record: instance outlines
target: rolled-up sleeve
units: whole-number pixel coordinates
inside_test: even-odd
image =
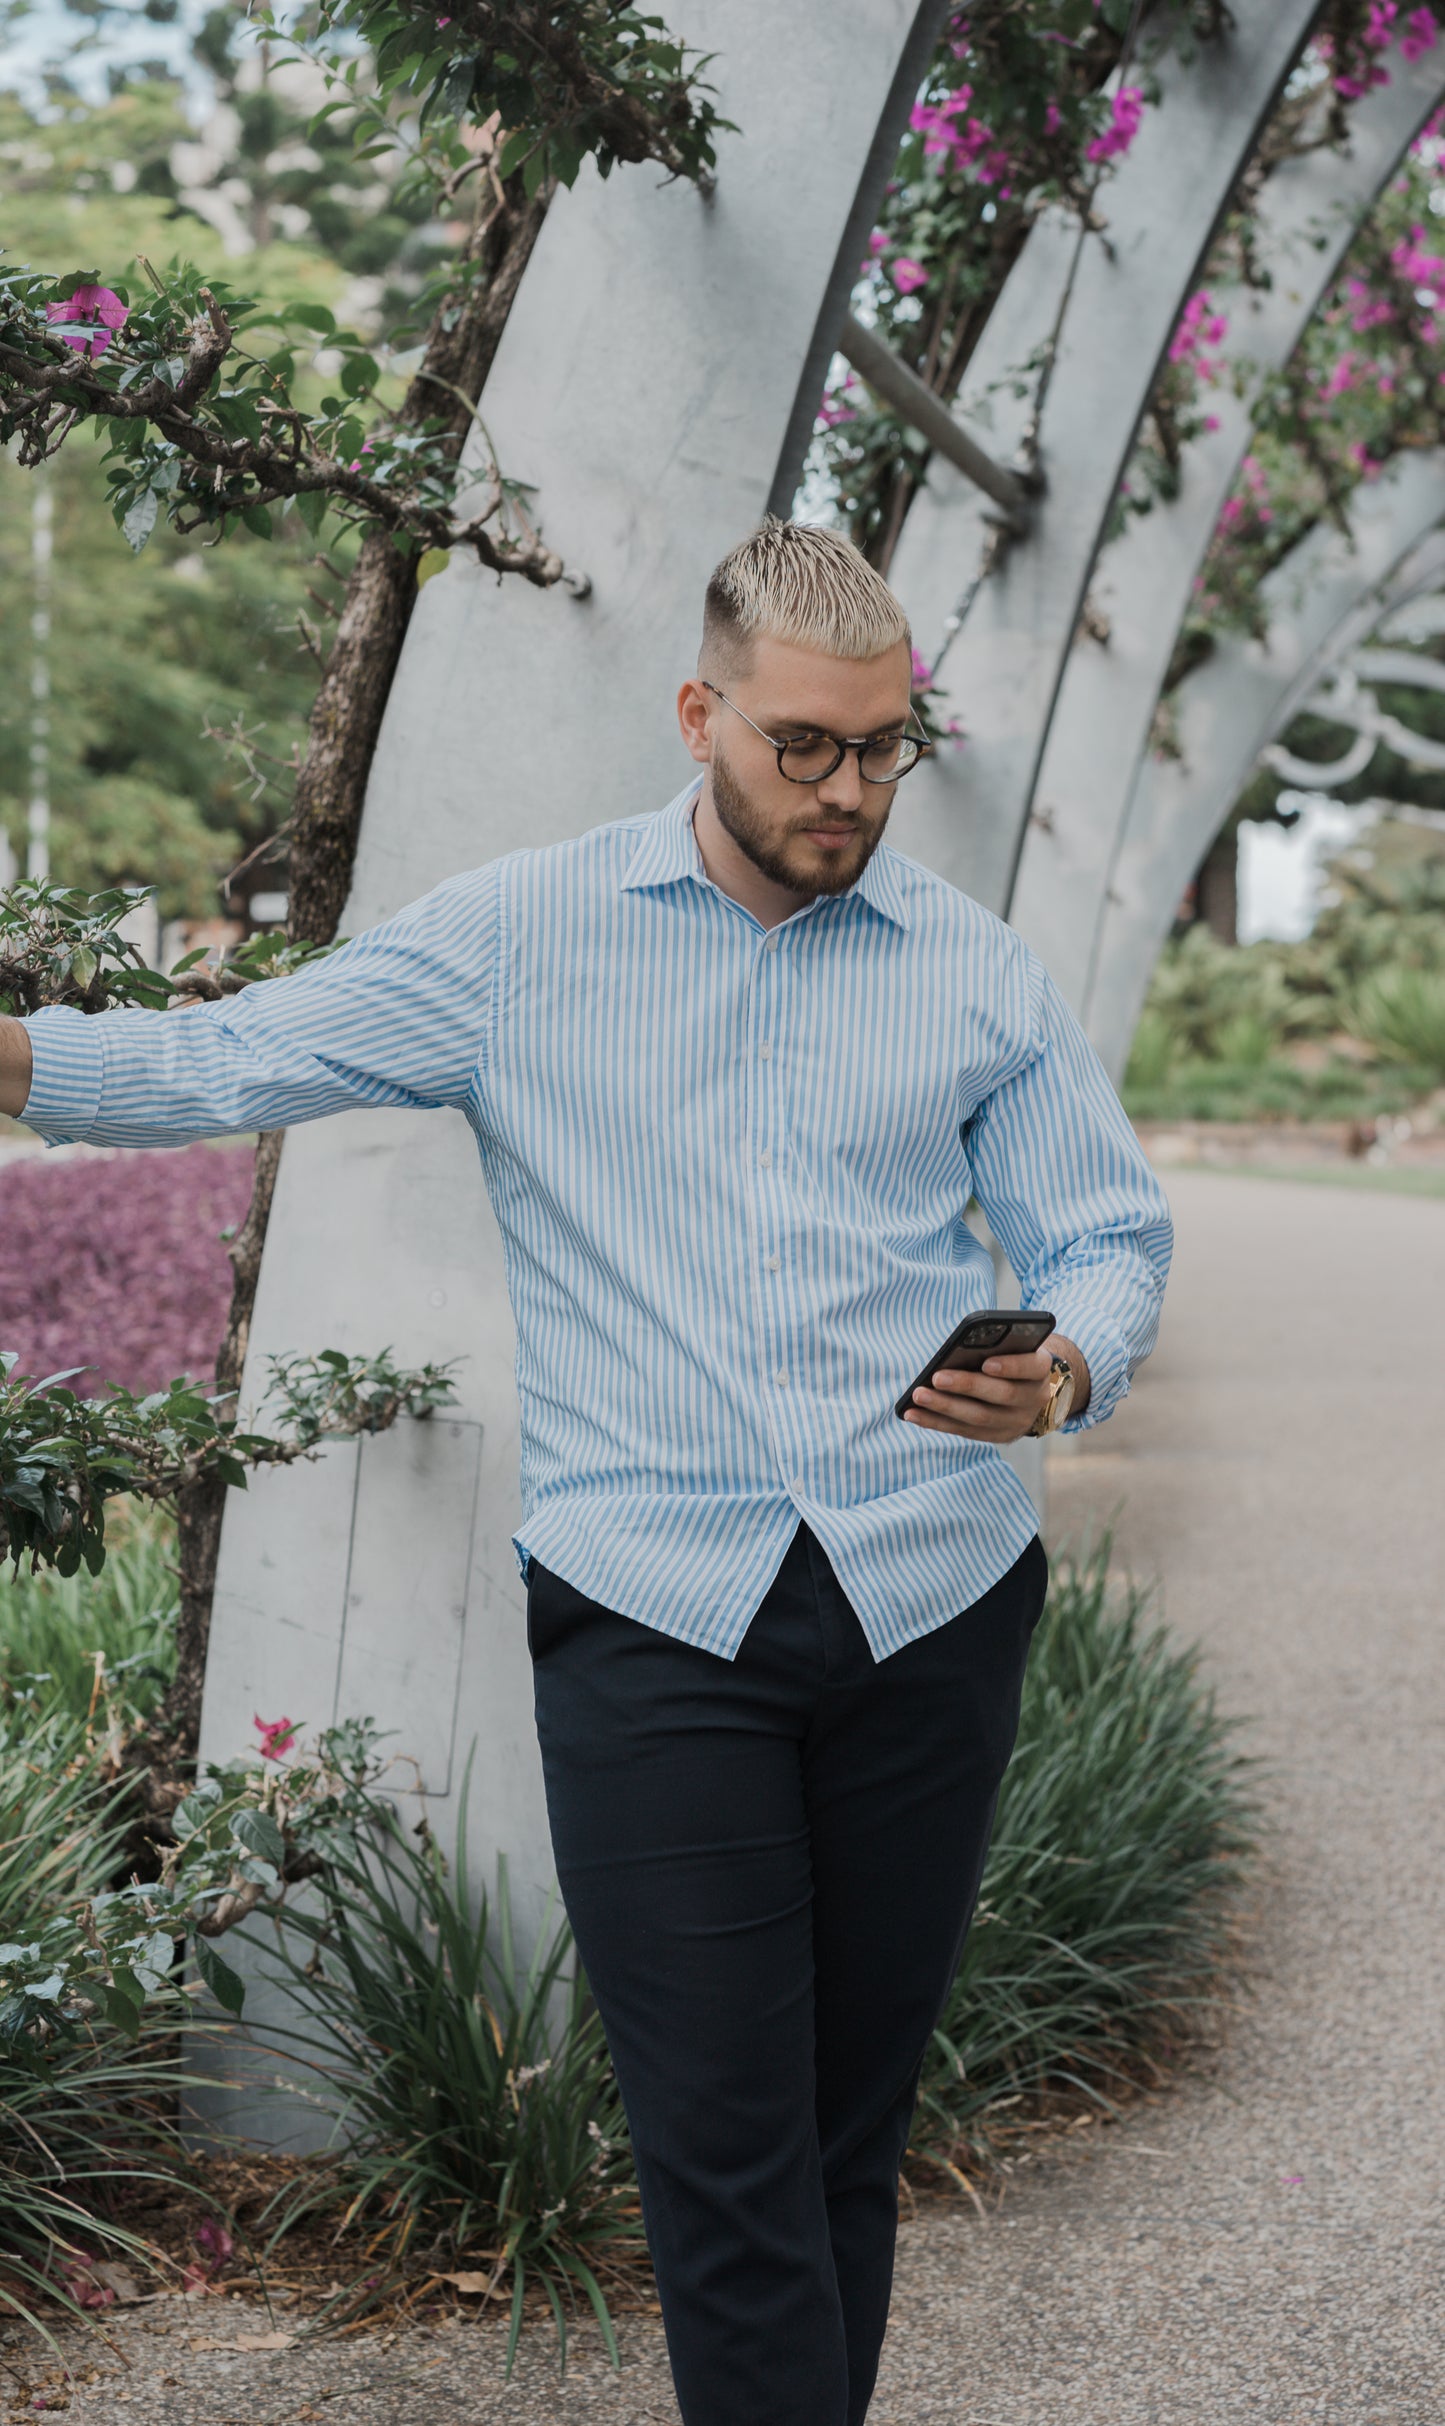
[[[450,881],[328,958],[289,977],[258,982],[222,1002],[153,1013],[120,1009],[91,1017],[66,1007],[39,1011],[27,1022],[34,1070],[23,1120],[50,1142],[81,1140],[123,1147],[177,1145],[195,1138],[291,1125],[357,1106],[437,1107],[464,1104],[488,1047],[498,956],[499,862]]]
[[[1091,1390],[1087,1409],[1063,1428],[1077,1431],[1107,1420],[1127,1392],[1134,1368],[1154,1347],[1172,1249],[1172,1223],[1166,1198],[1097,1056],[1043,967],[1031,958],[1035,1047],[1028,1061],[984,1102],[967,1133],[975,1193],[1019,1280],[1024,1303],[1053,1309],[1059,1331],[1081,1348],[1089,1367]]]

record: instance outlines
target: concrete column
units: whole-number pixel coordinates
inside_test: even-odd
[[[1094,565],[1089,591],[1104,641],[1081,629],[1071,637],[1008,912],[1040,954],[1076,1009],[1089,1019],[1095,988],[1110,982],[1099,970],[1107,900],[1126,810],[1147,753],[1153,718],[1199,566],[1250,443],[1252,397],[1262,379],[1292,355],[1369,210],[1423,124],[1445,96],[1445,44],[1411,67],[1390,53],[1390,80],[1352,110],[1349,150],[1314,152],[1280,164],[1258,198],[1255,254],[1264,278],[1256,287],[1210,290],[1216,309],[1230,320],[1221,354],[1226,374],[1207,391],[1207,408],[1219,426],[1189,443],[1178,493],[1130,520]],[[1243,375],[1245,393],[1233,393],[1234,376]]]
[[[1075,221],[1048,214],[1033,229],[980,342],[956,413],[996,461],[1007,461],[1024,435],[1041,356],[1063,308],[1057,362],[1040,435],[1048,487],[1031,534],[986,584],[944,665],[942,713],[959,715],[970,737],[962,750],[942,750],[905,786],[896,815],[899,845],[993,908],[1006,911],[1064,666],[1120,478],[1165,350],[1233,189],[1317,13],[1315,0],[1234,0],[1232,30],[1208,46],[1161,61],[1159,106],[1148,109],[1133,148],[1098,192],[1100,229],[1079,248]],[[955,469],[936,458],[909,515],[891,570],[923,653],[933,663],[950,613],[974,572],[987,531],[984,502]]]
[[[1445,460],[1445,449],[1399,458],[1380,478],[1356,491],[1348,540],[1331,524],[1318,525],[1261,586],[1268,627],[1264,642],[1228,636],[1175,693],[1179,759],[1146,759],[1137,778],[1104,912],[1091,1021],[1095,1044],[1116,1079],[1121,1073],[1148,979],[1185,884],[1247,782],[1263,749],[1286,729],[1321,680],[1391,612],[1445,575]]]
[[[831,352],[880,196],[943,17],[944,0],[815,0],[780,11],[767,0],[690,0],[668,22],[714,59],[721,109],[742,131],[723,138],[713,200],[646,167],[583,176],[553,204],[486,387],[486,420],[507,475],[531,483],[546,535],[593,583],[587,601],[497,580],[458,558],[422,592],[389,703],[370,785],[346,932],[367,928],[456,870],[666,802],[692,772],[675,730],[672,695],[695,660],[704,582],[712,563],[797,481]],[[509,1539],[519,1518],[512,1330],[500,1248],[469,1133],[457,1115],[362,1114],[294,1133],[287,1142],[256,1308],[247,1391],[257,1391],[268,1351],[330,1347],[462,1360],[457,1416],[329,1451],[317,1466],[257,1479],[227,1513],[206,1694],[203,1753],[230,1756],[253,1742],[253,1712],[316,1724],[368,1712],[393,1731],[396,1751],[418,1757],[445,1832],[472,1743],[471,1842],[484,1870],[505,1849],[523,1927],[536,1918],[551,1877],[518,1575]]]

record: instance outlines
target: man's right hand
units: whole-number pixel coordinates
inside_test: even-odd
[[[32,1050],[25,1023],[15,1018],[0,1018],[0,1114],[18,1118],[23,1112],[29,1096],[32,1077]]]

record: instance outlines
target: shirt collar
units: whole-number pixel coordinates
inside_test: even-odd
[[[698,777],[664,809],[646,820],[619,887],[623,891],[650,889],[683,881],[708,882],[693,829],[692,815],[702,780]],[[879,846],[850,892],[837,898],[844,903],[859,901],[905,931],[910,924],[897,857],[884,843]]]

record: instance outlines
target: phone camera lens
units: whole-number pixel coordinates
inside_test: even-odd
[[[968,1336],[968,1346],[978,1348],[993,1348],[1006,1336],[1009,1326],[1006,1322],[977,1323],[972,1327]]]

